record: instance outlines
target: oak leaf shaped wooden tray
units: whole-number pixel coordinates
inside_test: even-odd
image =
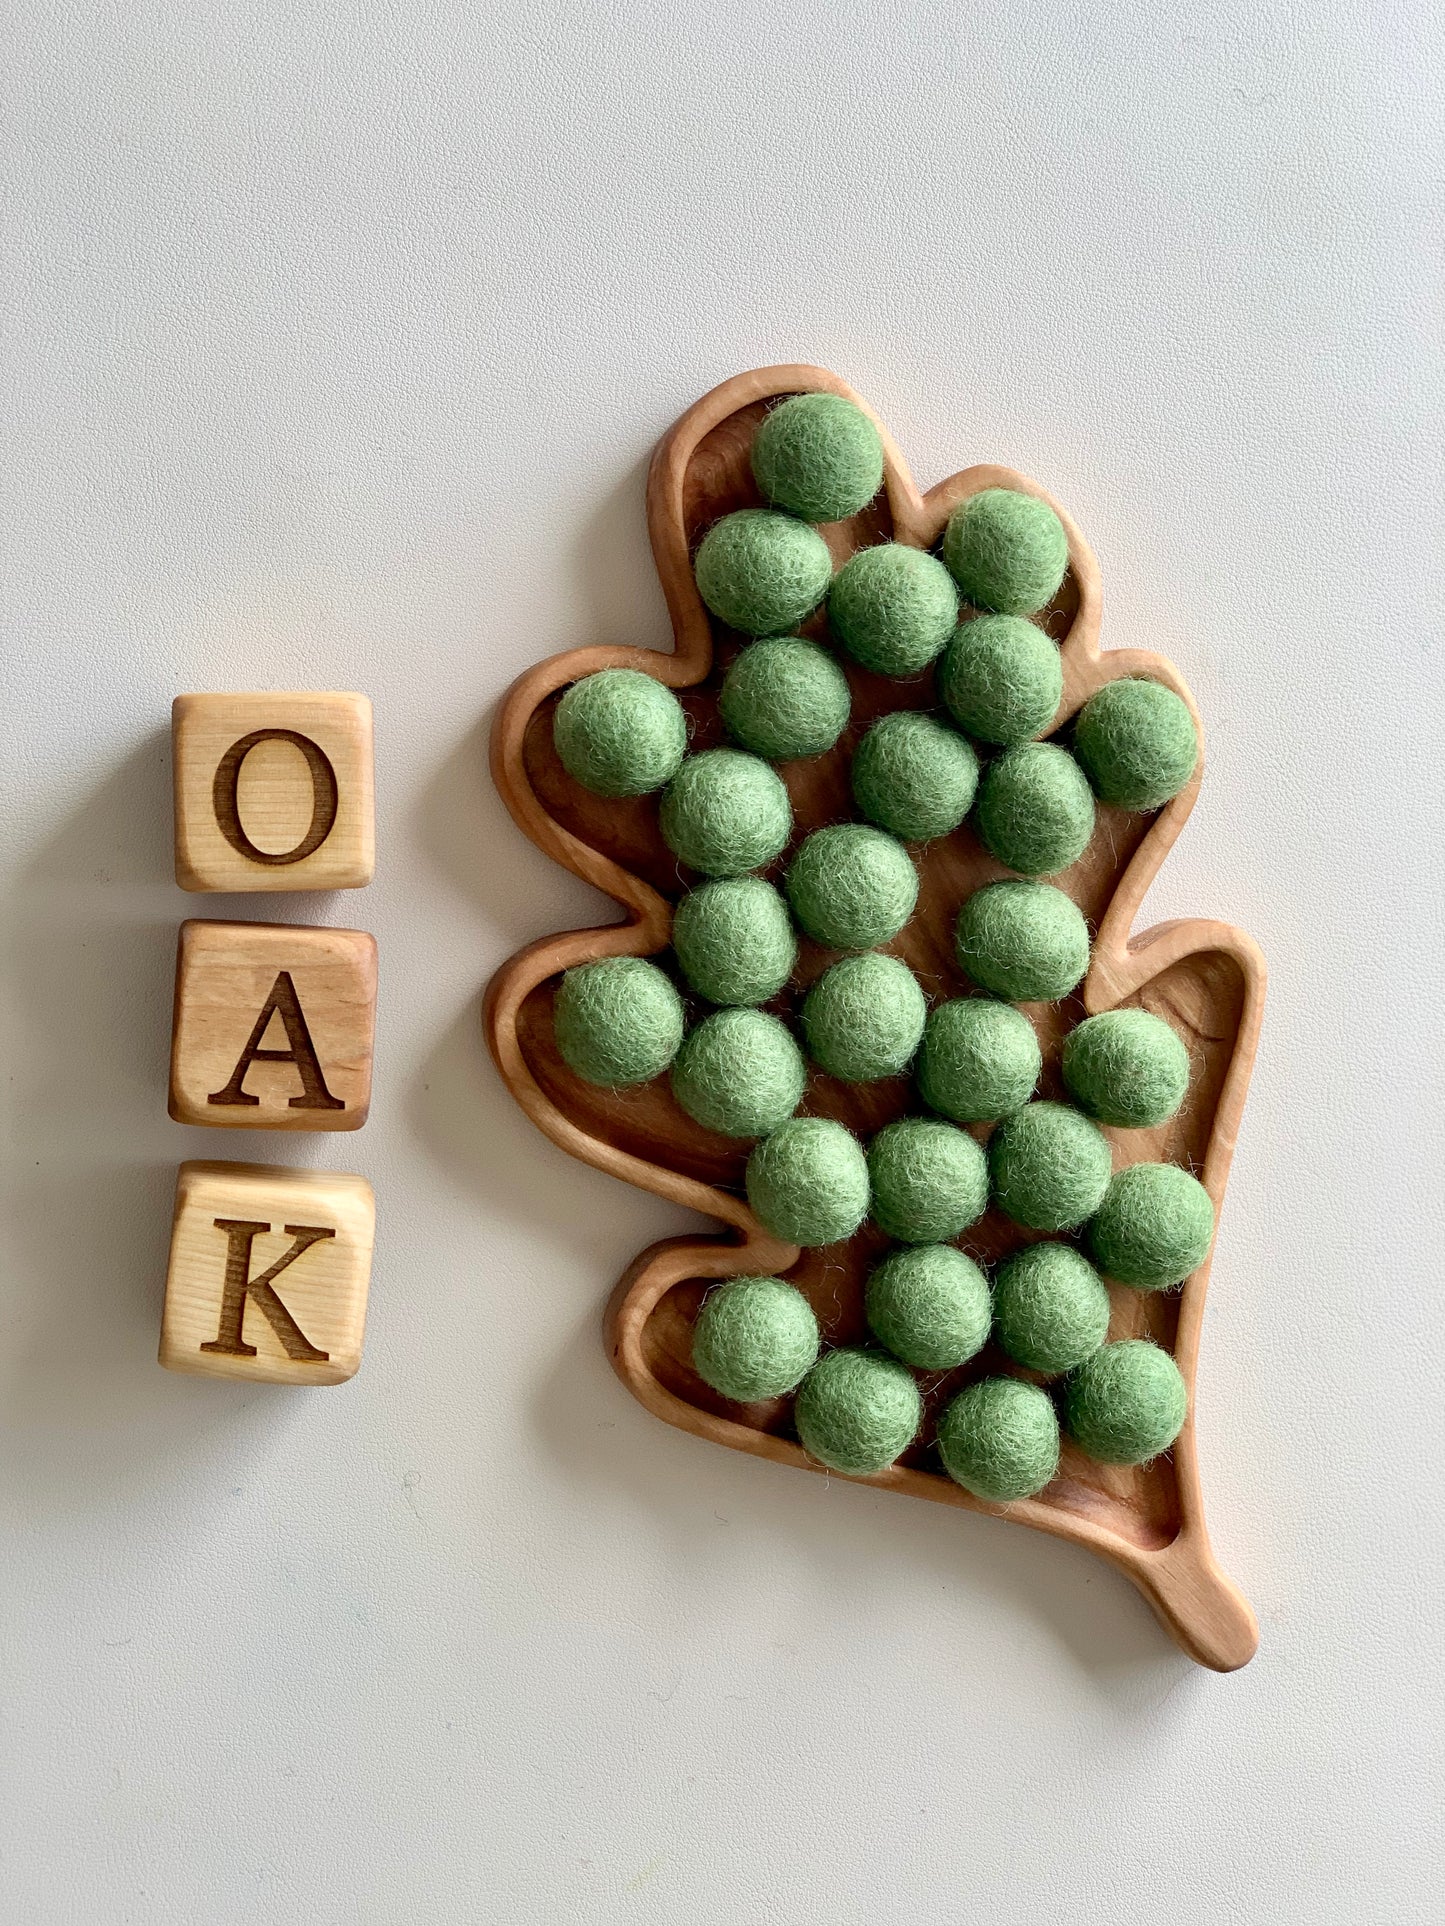
[[[707,1439],[802,1469],[818,1471],[789,1432],[789,1401],[732,1406],[703,1384],[691,1367],[691,1324],[711,1282],[740,1274],[784,1274],[811,1298],[828,1341],[848,1343],[863,1337],[862,1285],[885,1240],[868,1224],[847,1243],[803,1253],[763,1230],[746,1205],[741,1178],[750,1146],[703,1130],[674,1103],[666,1080],[612,1092],[581,1083],[562,1063],[552,1036],[552,1003],[561,971],[601,955],[650,955],[669,946],[673,903],[693,881],[661,841],[655,796],[612,802],[589,795],[564,772],[551,743],[551,716],[561,691],[578,678],[610,666],[641,669],[678,692],[696,750],[724,740],[715,700],[722,670],[745,640],[712,621],[696,592],[689,555],[718,516],[759,502],[747,452],[768,406],[790,393],[825,391],[868,405],[830,371],[798,364],[755,371],[726,380],[687,411],[661,441],[651,465],[646,502],[654,557],[675,631],[672,654],[613,645],[572,650],[537,664],[507,693],[491,739],[494,782],[520,829],[551,858],[616,899],[623,922],[546,937],[508,960],[489,986],[484,1019],[495,1062],[517,1102],[544,1133],[576,1158],[720,1221],[721,1234],[670,1239],[641,1253],[618,1285],[606,1314],[607,1345],[622,1381],[656,1416]],[[1044,1048],[1043,1096],[1059,1096],[1058,1043],[1084,1014],[1137,1005],[1167,1017],[1189,1045],[1193,1075],[1183,1110],[1155,1131],[1111,1131],[1116,1167],[1144,1159],[1182,1162],[1201,1176],[1219,1213],[1257,1043],[1265,985],[1264,959],[1247,933],[1218,921],[1176,920],[1130,935],[1140,900],[1193,808],[1203,767],[1162,811],[1136,816],[1102,805],[1087,853],[1055,882],[1074,896],[1095,932],[1091,967],[1079,993],[1060,1006],[1028,1006]],[[1014,1366],[992,1346],[961,1370],[923,1382],[930,1422],[898,1464],[864,1481],[881,1488],[1001,1516],[1089,1547],[1128,1575],[1186,1653],[1217,1671],[1245,1665],[1258,1643],[1253,1611],[1215,1562],[1206,1532],[1193,1413],[1193,1388],[1209,1262],[1177,1292],[1144,1294],[1114,1286],[1110,1337],[1148,1336],[1172,1352],[1190,1389],[1190,1416],[1172,1452],[1141,1468],[1103,1467],[1065,1443],[1058,1478],[1037,1498],[998,1508],[975,1499],[943,1474],[930,1442],[932,1417],[964,1381]],[[1107,680],[1145,673],[1194,702],[1179,672],[1163,657],[1134,650],[1099,651],[1101,592],[1097,562],[1068,512],[1027,477],[994,465],[973,466],[920,495],[884,424],[885,487],[868,509],[822,531],[839,565],[858,547],[891,538],[929,549],[959,501],[988,487],[1019,489],[1051,502],[1069,535],[1070,569],[1054,603],[1037,618],[1061,644],[1065,691],[1051,735]],[[916,852],[921,882],[917,913],[893,944],[933,1001],[969,990],[953,958],[952,924],[957,907],[976,887],[1005,873],[967,827]],[[854,718],[834,752],[781,766],[801,837],[821,824],[853,817],[846,767],[853,742],[880,712],[933,705],[932,674],[897,682],[847,664]],[[849,1086],[812,1071],[803,1112],[838,1118],[865,1137],[911,1107],[908,1079]],[[962,1241],[979,1260],[992,1263],[1028,1236],[991,1211]],[[770,1007],[791,1015],[803,990],[834,957],[804,938],[795,980]]]

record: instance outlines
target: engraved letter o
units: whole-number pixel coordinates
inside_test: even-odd
[[[251,733],[232,744],[217,766],[213,784],[213,806],[218,826],[227,841],[240,855],[266,866],[289,866],[309,856],[325,841],[335,823],[338,807],[338,787],[332,764],[317,743],[296,731],[266,727]],[[301,841],[288,851],[272,853],[259,850],[248,837],[239,817],[238,788],[242,764],[251,750],[266,740],[285,742],[297,747],[306,759],[313,789],[313,812],[310,827]]]

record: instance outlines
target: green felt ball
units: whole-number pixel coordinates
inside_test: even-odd
[[[884,469],[883,445],[876,426],[858,406],[842,397],[825,393],[810,393],[793,396],[772,409],[756,431],[750,461],[755,479],[765,498],[809,522],[826,523],[847,518],[867,506],[881,487]]]
[[[719,696],[719,711],[730,734],[743,748],[774,761],[816,756],[833,747],[850,717],[850,694],[847,680],[833,655],[800,637],[777,637],[756,641],[737,655],[724,677]]]
[[[998,862],[1027,877],[1050,876],[1070,867],[1085,851],[1093,834],[1095,815],[1093,795],[1084,774],[1068,751],[1052,743],[1031,742],[1009,749],[988,767],[981,783],[975,820],[981,841]]]
[[[1199,744],[1194,721],[1185,702],[1173,691],[1154,681],[1128,678],[1110,682],[1087,701],[1075,721],[1074,751],[1097,795],[1104,801],[1129,811],[1152,811],[1173,798],[1188,782],[1198,762]]]
[[[1088,928],[1076,904],[1062,890],[1044,882],[1001,880],[976,891],[963,905],[955,925],[958,963],[981,988],[1012,1001],[1055,1001],[1069,994],[1084,976],[1089,962]]]
[[[1076,1369],[1068,1383],[1065,1400],[1065,1427],[1087,1455],[1105,1464],[1142,1464],[1170,1447],[1177,1438],[1187,1415],[1187,1391],[1180,1371],[1169,1354],[1147,1340],[1131,1339],[1105,1345]]]
[[[985,616],[960,624],[945,652],[939,668],[938,690],[950,714],[969,735],[986,742],[1009,747],[1032,739],[1049,726],[1062,698],[1063,680],[1061,658],[1056,644],[1034,624],[1016,616]]]
[[[752,1008],[727,1008],[707,1016],[685,1039],[672,1068],[672,1090],[680,1106],[700,1125],[730,1137],[753,1138],[768,1135],[795,1112],[807,1081],[804,1059],[788,1028],[777,1018]]]
[[[958,1123],[992,1121],[1020,1108],[1029,1100],[1041,1072],[1041,1050],[1032,1025],[1020,1011],[987,997],[952,1000],[935,1008],[928,1016],[917,1064],[919,1091],[930,1108]]]
[[[988,1164],[984,1151],[970,1135],[951,1124],[932,1119],[905,1117],[879,1131],[868,1148],[873,1220],[893,1239],[908,1244],[944,1243],[959,1234],[981,1216],[988,1203]]]
[[[901,1074],[911,1062],[925,1028],[926,1006],[922,990],[909,968],[895,957],[872,952],[844,959],[825,972],[810,989],[802,1009],[802,1024],[809,1055],[828,1074],[849,1082],[865,1082]]]
[[[866,1288],[866,1316],[873,1334],[893,1355],[919,1370],[932,1371],[949,1370],[974,1357],[988,1339],[992,1313],[988,1282],[979,1266],[961,1251],[948,1244],[925,1244],[892,1252],[871,1274]]]
[[[785,888],[797,923],[815,940],[837,950],[867,950],[889,941],[905,925],[914,910],[919,879],[906,849],[896,838],[868,825],[844,824],[820,829],[805,839],[788,869]]]
[[[882,1353],[858,1349],[842,1349],[825,1354],[801,1384],[795,1404],[795,1422],[804,1451],[823,1465],[851,1475],[869,1475],[890,1466],[915,1438],[922,1420],[922,1397],[911,1373],[902,1363]]]
[[[695,578],[699,592],[708,609],[727,625],[752,635],[773,636],[786,632],[814,610],[826,595],[832,574],[831,557],[824,539],[812,528],[784,513],[750,508],[726,516],[709,530],[695,555]]]
[[[1187,1049],[1175,1030],[1162,1019],[1142,1009],[1121,1009],[1102,1013],[1080,1023],[1065,1039],[1062,1055],[1062,1074],[1070,1093],[1083,1110],[1105,1124],[1140,1129],[1160,1125],[1175,1116],[1187,1092],[1190,1066]]]
[[[1088,1231],[1094,1258],[1105,1274],[1139,1290],[1168,1289],[1184,1281],[1207,1257],[1214,1234],[1214,1206],[1204,1186],[1190,1173],[1173,1164],[1139,1163],[1120,1171],[1110,1184]]]
[[[719,748],[686,758],[663,796],[658,819],[665,842],[682,863],[708,876],[734,876],[766,865],[786,846],[793,824],[788,793],[777,774],[766,762],[737,750]]]
[[[610,668],[573,683],[559,702],[553,717],[553,740],[559,757],[569,774],[588,791],[608,798],[645,794],[664,786],[676,772],[686,752],[686,718],[675,695],[651,676],[635,670]]]
[[[844,650],[864,668],[899,678],[916,673],[937,657],[953,633],[958,617],[958,593],[945,567],[926,552],[896,543],[885,543],[857,551],[835,576],[828,598],[828,626]]]
[[[796,963],[797,945],[788,909],[780,892],[762,878],[741,875],[708,882],[682,896],[674,912],[673,944],[684,979],[697,994],[718,1005],[754,1005],[768,1001],[787,981]]]
[[[1036,1495],[1056,1476],[1059,1456],[1059,1426],[1051,1399],[1040,1387],[1012,1378],[994,1377],[967,1387],[947,1406],[938,1425],[938,1445],[945,1471],[962,1487],[987,1502],[1006,1503]]]
[[[1095,1269],[1075,1249],[1057,1242],[1041,1242],[1019,1251],[999,1269],[994,1286],[994,1316],[998,1340],[1009,1355],[1026,1368],[1051,1376],[1072,1370],[1104,1343],[1111,1315],[1108,1291]]]
[[[587,1082],[608,1087],[623,1087],[647,1081],[666,1070],[677,1054],[683,1035],[683,1005],[673,982],[654,964],[638,957],[603,958],[566,971],[557,993],[554,1010],[554,1033],[558,1049],[569,1068]]]
[[[951,514],[942,544],[942,558],[966,599],[977,606],[1011,615],[1028,615],[1046,606],[1058,592],[1068,565],[1068,538],[1057,514],[1044,502],[1031,495],[998,488],[983,491],[961,503]]]
[[[906,842],[921,843],[948,834],[962,822],[974,800],[978,779],[978,759],[970,743],[959,733],[935,717],[915,711],[899,711],[885,716],[871,727],[854,752],[851,768],[852,792],[861,811],[872,822]]]
[[[782,1124],[753,1151],[747,1164],[745,1181],[749,1203],[760,1222],[777,1236],[805,1248],[825,1245],[851,1237],[867,1213],[869,1198],[868,1166],[861,1144],[840,1124],[825,1118],[794,1118]]]
[[[1042,1101],[1030,1103],[1000,1122],[989,1141],[988,1163],[996,1203],[1013,1221],[1032,1229],[1054,1231],[1076,1228],[1096,1212],[1110,1183],[1111,1149],[1097,1125],[1068,1105]]]
[[[817,1361],[820,1328],[809,1302],[796,1288],[773,1276],[735,1279],[708,1293],[693,1328],[692,1351],[694,1367],[704,1382],[727,1398],[744,1403],[777,1397],[794,1389]]]

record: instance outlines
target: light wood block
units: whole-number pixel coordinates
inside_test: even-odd
[[[159,1354],[160,1364],[173,1371],[217,1377],[303,1385],[336,1384],[354,1375],[361,1361],[374,1234],[375,1205],[371,1186],[360,1176],[233,1162],[192,1161],[180,1165]]]
[[[372,707],[366,695],[338,692],[239,692],[178,695],[172,707],[176,878],[182,888],[196,893],[353,889],[370,883],[375,862]]]
[[[196,1125],[296,1131],[358,1130],[369,1114],[377,980],[377,945],[370,934],[357,930],[188,919],[179,929],[168,1108],[175,1121]]]

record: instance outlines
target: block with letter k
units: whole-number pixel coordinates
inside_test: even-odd
[[[179,1172],[159,1358],[168,1369],[195,1374],[293,1384],[335,1384],[353,1376],[361,1360],[374,1231],[374,1200],[370,1185],[359,1176],[243,1163],[187,1162]]]

